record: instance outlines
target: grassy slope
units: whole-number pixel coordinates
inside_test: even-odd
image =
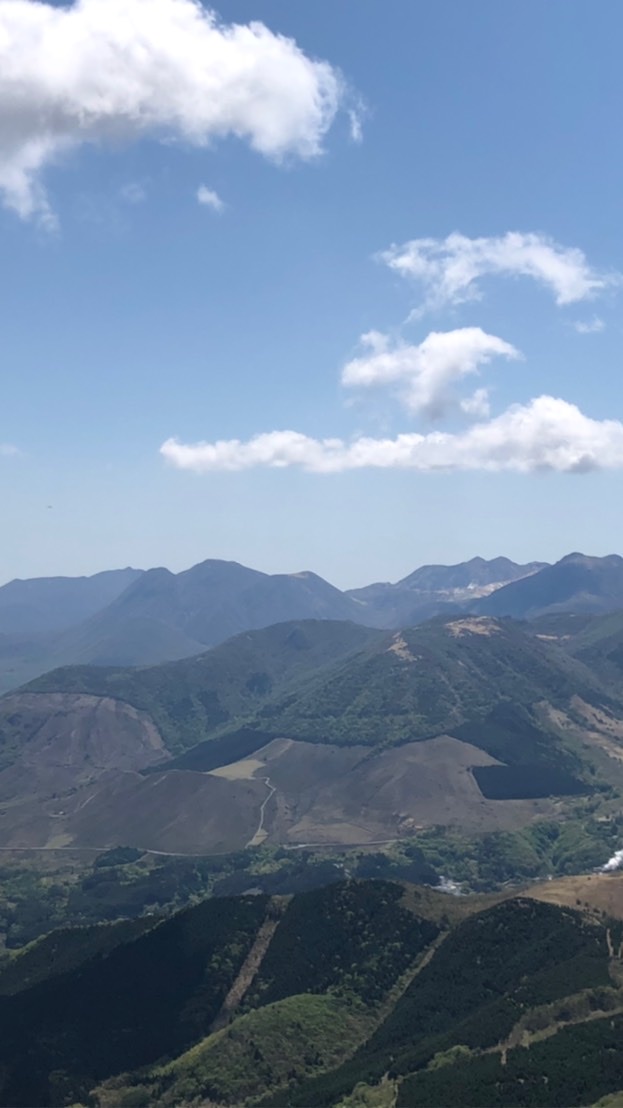
[[[313,1073],[337,1065],[356,1048],[370,1026],[372,1016],[362,1003],[355,1003],[333,995],[307,995],[292,996],[240,1017],[229,1027],[210,1036],[171,1063],[155,1070],[128,1094],[117,1082],[111,1082],[107,1097],[105,1089],[100,1095],[101,1104],[111,1097],[117,1105],[123,1106],[125,1102],[136,1104],[141,1099],[138,1089],[144,1091],[144,1104],[177,1105],[200,1098],[228,1105],[240,1105],[247,1099],[261,1095],[268,1088],[277,1088],[291,1081],[298,1082]]]
[[[46,674],[27,686],[28,691],[43,692],[58,691],[87,693],[119,699],[147,712],[158,726],[170,750],[176,753],[191,747],[233,723],[236,719],[251,716],[268,697],[307,675],[363,648],[372,641],[385,638],[383,633],[353,624],[328,621],[303,621],[276,625],[264,630],[245,633],[197,657],[163,665],[134,669],[95,667],[71,667]]]

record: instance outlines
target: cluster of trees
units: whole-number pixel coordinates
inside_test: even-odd
[[[410,1076],[400,1085],[397,1108],[409,1108],[413,1105],[434,1108],[441,1104],[460,1104],[466,1108],[505,1108],[509,1105],[525,1108],[570,1108],[594,1103],[606,1094],[623,1088],[623,1054],[621,1050],[622,1018],[618,1016],[566,1028],[546,1041],[532,1043],[529,1048],[517,1048],[509,1052],[503,1066],[499,1054],[484,1055],[433,1071],[429,1070]]]
[[[69,972],[48,978],[10,997],[0,997],[0,1103],[8,1106],[80,1102],[97,1081],[115,1073],[136,1069],[168,1054],[179,1054],[208,1032],[253,942],[267,911],[266,897],[251,897],[209,901],[181,912],[106,952],[101,951]],[[64,1099],[58,1102],[54,1084],[63,1073]]]
[[[290,902],[249,994],[248,1005],[268,1004],[296,994],[336,992],[356,996],[369,1006],[379,1002],[416,956],[432,942],[440,930],[433,922],[419,919],[400,905],[401,887],[385,882],[364,883],[349,881],[297,896]]]
[[[334,1106],[359,1083],[374,1085],[386,1074],[402,1077],[417,1072],[414,1082],[431,1081],[430,1100],[418,1085],[405,1083],[411,1099],[402,1099],[403,1105],[488,1104],[486,1099],[464,1101],[444,1069],[440,1076],[429,1077],[426,1067],[437,1057],[460,1045],[477,1054],[505,1039],[525,1011],[588,988],[598,988],[610,983],[605,928],[586,922],[579,914],[530,900],[511,900],[465,921],[442,941],[431,961],[420,972],[381,1025],[349,1061],[333,1071],[308,1080],[295,1089],[270,1094],[261,1101],[262,1106]],[[448,1071],[464,1071],[471,1063],[455,1063]],[[511,1096],[494,1104],[516,1104]]]

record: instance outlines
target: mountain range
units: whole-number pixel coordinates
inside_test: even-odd
[[[0,928],[9,948],[0,958],[0,1105],[139,1108],[210,1104],[218,1108],[379,1108],[589,1105],[623,1088],[623,877],[604,871],[619,864],[623,787],[623,561],[571,555],[552,566],[476,561],[455,567],[423,567],[401,582],[342,593],[311,573],[273,577],[229,563],[206,562],[185,573],[122,571],[94,584],[15,583],[5,604],[4,649],[16,642],[46,671],[0,698]],[[441,874],[469,873],[475,849],[486,895],[464,896]],[[508,883],[587,868],[594,872],[517,888]],[[50,915],[81,926],[48,933]],[[90,664],[47,665],[77,656]],[[295,610],[306,618],[273,620]],[[68,873],[55,883],[62,857]]]
[[[144,668],[81,666],[54,670],[0,699],[0,847],[107,849],[120,844],[167,853],[206,854],[262,844],[350,844],[402,838],[427,827],[452,826],[481,831],[520,828],[535,819],[559,816],[583,796],[617,795],[622,788],[623,695],[610,656],[623,639],[623,628],[599,637],[597,624],[613,617],[598,617],[590,624],[593,653],[587,651],[584,624],[576,657],[573,638],[559,639],[522,623],[465,613],[394,632],[327,620],[290,622],[244,633],[196,657]]]
[[[342,592],[312,572],[270,575],[230,562],[208,560],[176,575],[163,568],[144,571],[128,569],[98,574],[90,578],[45,578],[11,582],[0,589],[0,693],[56,667],[73,664],[114,665],[148,665],[193,656],[245,630],[255,630],[280,622],[305,619],[347,620],[365,626],[384,629],[411,627],[437,616],[465,611],[530,620],[557,613],[601,613],[623,608],[623,559],[616,555],[597,559],[573,553],[552,566],[537,562],[519,565],[501,557],[489,561],[479,558],[454,566],[423,566],[395,584],[381,583]]]

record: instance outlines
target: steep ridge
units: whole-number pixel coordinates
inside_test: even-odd
[[[623,558],[617,555],[600,558],[573,553],[551,566],[547,566],[531,576],[507,585],[477,602],[474,607],[479,613],[494,616],[509,616],[519,619],[529,619],[556,612],[596,613],[612,611],[623,607]]]
[[[509,893],[497,904],[447,898],[448,915],[411,890],[383,881],[348,881],[283,901],[267,947],[262,941],[271,902],[261,896],[206,902],[153,925],[147,931],[76,949],[74,936],[69,968],[0,999],[0,1105],[92,1103],[99,1108],[207,1103],[234,1108],[374,1104],[383,1087],[399,1105],[582,1105],[621,1087],[621,1052],[615,1045],[623,1023],[622,969],[618,953],[622,925],[588,908],[584,912]],[[244,997],[221,1030],[211,1031],[219,1008],[258,945],[264,952],[245,983]]]

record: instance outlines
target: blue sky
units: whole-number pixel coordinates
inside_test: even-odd
[[[454,0],[225,3],[215,24],[182,0],[91,0],[66,8],[23,1],[0,9],[0,43],[10,43],[10,69],[0,63],[0,231],[4,245],[1,287],[4,391],[0,419],[0,497],[3,522],[0,577],[87,573],[126,564],[180,569],[208,557],[231,558],[270,572],[313,569],[342,587],[399,577],[425,562],[456,562],[475,555],[552,560],[575,548],[602,555],[623,548],[619,503],[623,460],[622,327],[623,74],[619,65],[623,10],[618,2]],[[228,25],[261,21],[268,31],[231,32]],[[183,32],[191,15],[206,37]],[[249,88],[241,63],[255,65]]]

